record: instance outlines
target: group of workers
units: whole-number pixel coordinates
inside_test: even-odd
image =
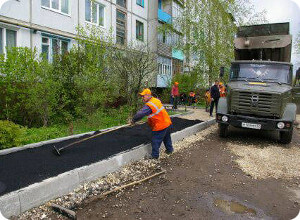
[[[152,150],[151,159],[158,159],[159,157],[160,147],[162,142],[164,143],[166,150],[165,149],[166,154],[170,154],[174,151],[171,138],[171,134],[172,122],[165,108],[160,100],[152,96],[151,90],[147,88],[140,93],[139,94],[145,104],[134,116],[131,121],[132,125],[143,118],[143,117],[147,116],[149,125],[152,130],[152,138],[151,142],[152,146]],[[226,97],[226,90],[224,85],[217,80],[216,80],[214,85],[209,89],[206,92],[205,96],[207,108],[209,103],[210,107],[210,114],[211,116],[215,105],[217,110],[218,101],[220,97]],[[175,82],[172,88],[171,92],[171,96],[173,103],[174,108],[176,109],[179,98],[179,89],[178,87],[179,83]],[[195,100],[195,94],[192,90],[189,95],[191,99]]]
[[[220,83],[219,80],[216,80],[213,86],[209,89],[207,89],[205,95],[206,109],[207,113],[209,111],[211,117],[213,117],[213,111],[215,105],[216,107],[216,111],[217,111],[219,99],[221,97],[226,97],[226,88],[221,81]]]
[[[170,103],[174,106],[171,108],[176,109],[177,109],[177,106],[179,103],[184,104],[192,105],[196,103],[197,102],[196,95],[194,91],[190,91],[190,92],[188,96],[184,93],[179,93],[179,89],[178,87],[179,83],[177,82],[176,81],[172,87],[171,92],[171,99]]]

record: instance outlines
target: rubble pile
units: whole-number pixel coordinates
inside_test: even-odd
[[[268,178],[283,179],[288,179],[300,176],[300,148],[296,147],[289,148],[285,148],[281,145],[277,144],[270,144],[266,146],[262,146],[244,143],[228,143],[227,146],[238,158],[235,160],[237,163],[245,173],[251,176],[255,179],[264,179]]]
[[[118,172],[111,173],[104,177],[102,177],[96,180],[82,185],[69,194],[56,199],[52,200],[41,206],[30,210],[25,212],[15,219],[45,219],[54,213],[50,206],[52,204],[56,204],[64,207],[70,209],[75,209],[86,199],[93,196],[98,195],[102,193],[113,189],[119,186],[138,180],[142,179],[154,173],[161,171],[161,168],[158,160],[151,160],[147,159],[145,160],[141,160],[125,166]]]

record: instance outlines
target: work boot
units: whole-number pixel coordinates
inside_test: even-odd
[[[146,159],[148,159],[153,160],[151,159],[155,160],[158,160],[160,158],[158,157],[154,157],[151,155],[147,155],[143,158]]]
[[[165,150],[165,152],[168,156],[169,155],[173,154],[173,151],[170,152],[170,151]]]

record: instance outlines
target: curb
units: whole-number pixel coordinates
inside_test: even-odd
[[[128,151],[123,152],[106,159],[90,165],[81,167],[61,174],[55,177],[50,178],[38,183],[33,184],[29,186],[7,194],[0,197],[0,211],[5,217],[9,218],[13,216],[17,216],[22,213],[30,209],[41,205],[50,200],[58,197],[67,194],[77,188],[82,184],[96,179],[109,173],[116,171],[121,167],[131,162],[139,160],[151,153],[151,143],[140,145]],[[173,143],[186,137],[194,134],[209,127],[210,126],[216,123],[215,119],[211,119],[211,120],[200,123],[184,129],[171,135]]]

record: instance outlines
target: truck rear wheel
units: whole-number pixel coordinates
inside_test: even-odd
[[[280,131],[279,136],[280,134],[280,138],[279,142],[283,144],[288,144],[290,143],[292,139],[293,129],[292,129],[288,131]]]
[[[228,136],[228,128],[229,126],[228,125],[219,123],[219,136],[225,138]]]

